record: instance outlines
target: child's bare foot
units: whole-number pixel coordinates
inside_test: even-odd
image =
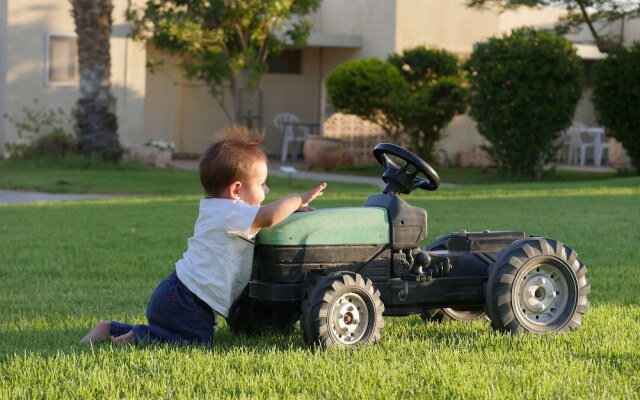
[[[129,344],[133,342],[134,336],[133,331],[129,331],[129,332],[120,336],[113,338],[112,339],[112,343],[120,345],[125,344]]]
[[[110,331],[110,321],[100,320],[95,326],[82,340],[81,338],[80,344],[87,344],[102,341],[106,339],[109,335]]]

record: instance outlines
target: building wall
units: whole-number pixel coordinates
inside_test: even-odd
[[[625,20],[624,27],[618,27],[617,32],[623,32],[623,39],[625,47],[629,47],[633,44],[631,43],[640,41],[640,19]]]
[[[4,146],[6,142],[7,132],[7,127],[8,123],[3,116],[7,111],[6,109],[7,105],[5,97],[7,92],[5,76],[6,77],[8,65],[7,42],[8,42],[7,38],[8,32],[7,28],[8,20],[8,7],[7,0],[0,0],[0,156],[4,151]]]
[[[403,0],[323,0],[321,7],[312,17],[313,30],[318,31],[337,34],[358,35],[364,38],[363,46],[353,56],[358,58],[371,57],[385,58],[390,54],[394,52],[396,47],[397,3]]]
[[[153,49],[148,49],[149,57],[165,61],[155,74],[147,74],[147,97],[145,107],[145,123],[144,138],[149,139],[161,139],[174,141],[181,152],[202,153],[211,140],[212,134],[232,123],[226,115],[207,87],[197,81],[187,81],[178,66],[179,62],[176,58]],[[316,48],[303,48],[301,74],[263,74],[261,79],[262,101],[262,118],[264,127],[267,133],[265,144],[268,154],[279,154],[281,142],[281,132],[273,126],[274,115],[281,112],[290,112],[296,114],[304,122],[319,122],[321,75],[319,59],[320,51]],[[224,101],[229,107],[229,112],[233,114],[231,95],[227,93]]]
[[[400,52],[405,49],[421,45],[429,47],[443,48],[451,52],[461,55],[469,54],[474,43],[496,33],[499,22],[500,16],[494,13],[480,12],[468,9],[461,1],[417,0],[398,0],[398,11],[397,38],[394,50]]]
[[[281,134],[272,124],[273,117],[280,112],[293,112],[306,122],[320,122],[324,117],[327,103],[323,80],[339,64],[352,59],[366,57],[386,58],[389,54],[419,45],[440,47],[464,57],[470,55],[474,43],[523,25],[544,26],[553,22],[563,10],[525,11],[502,13],[467,9],[461,2],[434,0],[324,0],[321,9],[311,15],[315,31],[334,34],[355,35],[362,38],[362,47],[352,48],[330,45],[326,47],[308,47],[303,50],[302,74],[264,74],[261,83],[263,98],[262,118],[267,134],[266,144],[269,154],[279,154]],[[125,146],[132,146],[151,139],[162,139],[176,142],[180,151],[200,153],[209,142],[213,132],[229,124],[229,120],[205,87],[195,82],[186,82],[177,66],[178,60],[144,47],[126,38],[127,28],[123,15],[128,0],[114,0],[112,47],[112,88],[116,97],[121,141]],[[44,0],[0,0],[0,114],[17,115],[37,97],[41,104],[70,109],[74,106],[77,98],[77,86],[44,86],[46,32],[74,32],[74,26],[68,1]],[[440,144],[452,160],[458,151],[472,150],[487,142],[476,132],[474,121],[467,116],[458,116],[450,123]],[[596,123],[588,90],[577,108],[576,119],[588,123]],[[640,39],[640,20],[633,20],[624,24],[625,43]],[[14,126],[0,119],[0,145],[17,139]],[[165,65],[154,75],[144,69],[148,56],[165,59]],[[606,28],[614,32],[622,31],[620,24]],[[583,32],[578,37],[588,41],[591,37]],[[134,0],[134,4],[143,4],[145,0]]]
[[[144,104],[144,140],[163,140],[175,143],[179,151],[185,151],[185,140],[181,122],[183,118],[181,104],[184,91],[189,90],[184,87],[185,83],[177,66],[179,62],[177,58],[162,54],[150,45],[146,52],[149,59],[163,61],[163,65],[159,67],[153,72],[147,71],[146,78],[146,100]]]
[[[16,0],[0,0],[0,11],[4,8],[6,12],[0,12],[1,55],[0,68],[1,89],[0,94],[0,112],[15,116],[20,116],[24,107],[32,107],[34,99],[38,99],[39,104],[52,108],[60,108],[69,111],[74,107],[78,96],[78,85],[52,86],[45,84],[45,62],[47,33],[57,33],[74,34],[75,26],[71,13],[71,6],[68,1]],[[119,121],[119,131],[121,142],[126,146],[137,143],[142,136],[144,121],[142,112],[145,94],[145,70],[146,55],[144,49],[136,48],[126,36],[128,29],[124,24],[124,13],[128,0],[115,0],[113,13],[114,27],[111,44],[112,72],[111,81],[113,93],[117,100],[117,113]],[[0,141],[13,142],[18,139],[15,127],[3,119],[0,129]]]

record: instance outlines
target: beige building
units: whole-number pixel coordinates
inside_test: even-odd
[[[563,11],[555,9],[501,13],[468,9],[459,1],[421,0],[323,0],[321,8],[311,16],[313,31],[306,46],[298,52],[288,54],[291,62],[276,72],[264,74],[261,82],[262,104],[259,115],[267,134],[266,144],[269,154],[280,154],[281,132],[272,125],[273,117],[279,112],[292,112],[307,122],[320,122],[326,119],[329,107],[322,80],[338,65],[350,59],[369,57],[385,58],[390,54],[419,44],[442,48],[464,57],[470,54],[475,43],[520,26],[549,27]],[[177,67],[177,60],[158,53],[152,48],[147,49],[127,37],[128,29],[123,17],[128,0],[114,0],[114,26],[111,43],[113,92],[116,97],[120,139],[123,145],[130,147],[152,139],[162,139],[174,142],[180,152],[200,153],[209,141],[212,133],[230,122],[204,85],[185,81]],[[0,0],[0,114],[18,115],[36,99],[43,105],[71,110],[77,98],[77,67],[75,63],[75,35],[70,2],[59,0]],[[459,152],[471,150],[484,143],[469,117],[459,115],[448,127],[446,137],[440,144],[451,159]],[[18,140],[15,127],[3,118],[0,122],[0,146]],[[575,118],[589,124],[595,122],[587,90]],[[638,23],[625,23],[625,39],[629,42],[640,38]],[[591,46],[580,45],[579,52],[587,62],[603,56]],[[145,69],[147,57],[164,59],[165,63],[154,75]],[[587,35],[573,37],[578,42],[590,39]],[[143,4],[142,0],[133,0],[134,4]],[[616,26],[607,29],[620,29]]]
[[[0,0],[0,146],[18,140],[15,128],[2,115],[20,116],[24,107],[32,107],[35,98],[40,105],[55,108],[60,107],[68,111],[74,107],[78,94],[74,23],[70,13],[71,7],[70,2],[65,0]],[[122,143],[127,146],[141,142],[144,138],[144,121],[146,88],[145,51],[127,37],[128,28],[124,23],[124,11],[128,0],[116,0],[113,14],[114,24],[111,43],[112,69],[111,80],[113,93],[117,99],[117,113]]]

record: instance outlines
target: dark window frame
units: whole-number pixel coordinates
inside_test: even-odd
[[[267,69],[266,73],[271,74],[293,74],[298,75],[302,74],[302,50],[298,49],[286,49],[278,54],[269,56],[267,60]]]

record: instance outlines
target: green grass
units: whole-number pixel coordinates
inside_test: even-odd
[[[143,170],[78,171],[73,180],[90,183],[94,190],[132,191],[140,196],[70,202],[0,205],[0,345],[0,398],[375,398],[637,398],[640,390],[640,274],[638,270],[638,239],[640,235],[640,178],[621,178],[582,182],[526,183],[441,188],[434,193],[416,192],[405,199],[429,210],[430,239],[454,230],[515,229],[559,239],[578,251],[581,260],[588,266],[591,286],[590,309],[579,332],[560,335],[505,335],[494,332],[486,322],[441,324],[425,323],[418,317],[386,318],[381,343],[352,351],[308,351],[298,330],[292,336],[234,337],[222,321],[212,347],[161,345],[115,347],[107,343],[85,348],[76,343],[101,318],[144,323],[146,303],[155,285],[169,273],[184,250],[195,220],[200,192],[192,171]],[[317,207],[361,205],[370,193],[379,189],[372,186],[330,183],[325,195],[313,204]],[[304,190],[312,183],[271,178],[269,200],[288,192]],[[40,178],[46,183],[55,172],[34,170],[21,177],[25,188]],[[129,189],[114,189],[123,181]]]
[[[521,182],[529,180],[528,178],[515,179],[504,174],[494,168],[455,168],[435,167],[442,182],[460,184],[486,184],[509,183]],[[545,171],[541,181],[545,182],[562,182],[596,180],[603,180],[627,174],[629,173],[625,171],[586,171],[559,169]],[[381,166],[377,164],[355,166],[343,165],[338,166],[330,172],[342,174],[351,174],[374,177],[380,176],[382,172]],[[316,168],[315,171],[322,171],[322,169]]]
[[[191,171],[156,168],[133,162],[125,162],[118,164],[110,164],[98,163],[98,165],[89,164],[83,159],[72,158],[61,163],[54,160],[37,161],[15,160],[8,162],[0,163],[0,188],[4,189],[38,191],[50,193],[111,193],[144,194],[180,194],[199,193],[201,189],[197,174]]]

